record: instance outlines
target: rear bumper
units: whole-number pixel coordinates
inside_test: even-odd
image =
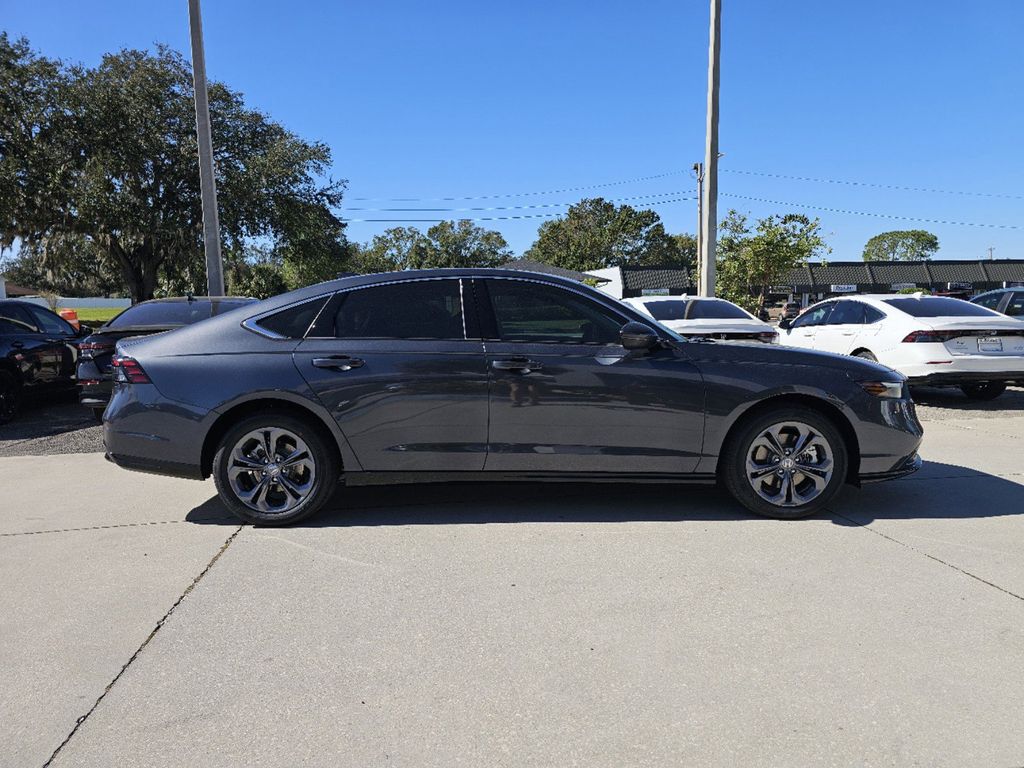
[[[985,382],[1003,382],[1024,385],[1024,371],[973,371],[951,370],[949,371],[940,371],[908,377],[908,383],[912,385],[954,385]]]
[[[122,468],[129,470],[195,480],[201,480],[205,479],[197,465],[168,462],[157,459],[132,456],[119,455],[108,452],[105,455],[106,460],[111,462]]]

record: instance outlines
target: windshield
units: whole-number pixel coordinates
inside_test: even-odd
[[[751,319],[749,315],[739,307],[727,301],[713,300],[696,300],[692,302],[688,315],[688,319],[742,319],[747,320]]]
[[[980,306],[961,299],[941,297],[924,297],[920,298],[905,298],[885,299],[884,302],[909,315],[920,318],[939,317],[999,317],[997,313]]]
[[[649,313],[656,319],[661,321],[672,320],[680,320],[685,319],[686,309],[688,302],[683,300],[664,300],[660,301],[644,302],[644,306]]]

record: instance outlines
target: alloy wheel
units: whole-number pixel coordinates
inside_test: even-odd
[[[241,437],[231,450],[227,468],[227,478],[232,491],[240,502],[249,508],[265,514],[285,514],[297,508],[313,491],[316,478],[316,464],[312,453],[304,441],[290,430],[277,427],[268,427],[252,431]]]
[[[807,424],[799,421],[785,421],[770,426],[760,432],[750,444],[746,453],[746,475],[751,487],[760,498],[776,507],[797,507],[811,502],[828,487],[834,472],[834,456],[832,447],[824,436]]]

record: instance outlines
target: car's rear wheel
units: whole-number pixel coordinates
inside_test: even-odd
[[[730,494],[749,510],[763,516],[782,519],[796,519],[813,515],[833,499],[845,481],[849,461],[844,440],[833,422],[818,411],[797,406],[785,406],[761,414],[741,427],[728,441],[721,458],[720,477]]]
[[[213,473],[216,486],[222,500],[231,512],[247,522],[263,525],[284,525],[294,523],[315,513],[329,500],[335,489],[340,471],[336,452],[309,422],[286,414],[272,415],[247,417],[230,429],[222,440],[214,457]]]
[[[967,397],[973,400],[985,401],[994,399],[1000,396],[1006,389],[1007,385],[1003,382],[982,382],[980,383],[964,384],[960,388]]]
[[[20,405],[21,395],[21,390],[20,386],[13,376],[5,372],[0,372],[0,423],[6,423],[12,420],[17,414]]]

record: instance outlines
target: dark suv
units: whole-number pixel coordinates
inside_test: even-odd
[[[79,339],[89,330],[76,331],[67,321],[45,308],[25,300],[0,300],[0,424],[14,417],[21,402],[26,395],[72,389],[75,383],[74,379]]]
[[[116,343],[123,338],[146,336],[186,326],[248,304],[256,299],[241,297],[182,297],[157,299],[139,303],[126,309],[82,341],[77,376],[80,387],[79,401],[92,410],[97,421],[101,420],[103,412],[110,398],[111,388],[111,361]]]
[[[972,298],[972,302],[1014,318],[1024,320],[1024,286],[1021,287],[998,289],[983,293]]]

